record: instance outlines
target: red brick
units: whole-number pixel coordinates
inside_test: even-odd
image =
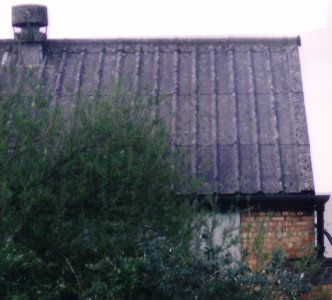
[[[241,218],[242,236],[243,240],[242,245],[243,249],[247,249],[250,255],[250,265],[252,264],[256,254],[253,251],[253,243],[254,239],[262,235],[264,239],[261,251],[272,252],[275,247],[279,245],[287,252],[289,257],[296,258],[309,254],[314,245],[314,218],[312,212],[300,212],[285,211],[270,213],[263,212],[251,214],[251,217],[246,217],[245,213]]]
[[[310,222],[308,221],[296,221],[295,220],[294,225],[307,225],[311,226]]]

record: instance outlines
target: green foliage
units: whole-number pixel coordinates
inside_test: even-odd
[[[0,206],[1,218],[0,234],[5,247],[1,250],[9,255],[8,272],[4,273],[4,284],[11,285],[4,290],[13,292],[19,290],[9,280],[16,278],[22,288],[25,282],[29,286],[33,282],[40,282],[39,286],[51,287],[58,279],[58,293],[65,291],[81,294],[91,280],[90,272],[86,265],[94,264],[107,257],[115,258],[121,256],[136,257],[139,244],[156,237],[179,238],[187,229],[178,231],[180,218],[172,215],[174,211],[183,212],[185,217],[188,207],[177,200],[174,191],[170,188],[174,179],[173,162],[168,149],[169,137],[166,128],[158,118],[151,119],[147,108],[150,104],[136,98],[134,103],[130,95],[122,93],[95,103],[81,102],[79,98],[73,111],[65,114],[60,108],[50,106],[48,101],[40,97],[17,94],[2,100],[0,109],[1,117],[0,149],[1,177],[1,202]],[[15,272],[15,266],[20,266],[24,271]],[[18,263],[26,260],[26,266]],[[35,297],[37,292],[29,292]],[[43,287],[39,292],[44,295]]]
[[[20,93],[2,98],[0,104],[0,299],[268,299],[278,294],[291,299],[299,299],[301,293],[310,289],[310,282],[302,280],[299,272],[284,270],[283,259],[279,252],[260,272],[253,272],[244,264],[211,243],[211,234],[205,234],[204,250],[195,242],[194,231],[202,226],[186,198],[179,199],[172,187],[174,183],[186,184],[188,192],[195,184],[175,172],[179,161],[175,154],[170,152],[170,135],[163,121],[157,117],[151,118],[154,99],[140,98],[121,91],[108,98],[89,101],[77,98],[71,112],[69,103],[64,109],[40,96]]]

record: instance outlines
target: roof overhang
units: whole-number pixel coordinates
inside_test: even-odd
[[[312,211],[324,208],[325,203],[329,200],[330,196],[328,195],[300,194],[229,194],[225,195],[221,194],[220,195],[216,195],[212,198],[217,199],[218,207],[222,211],[227,211],[231,209],[246,209],[264,211]],[[204,206],[208,207],[212,196],[200,195],[198,197],[199,202]]]

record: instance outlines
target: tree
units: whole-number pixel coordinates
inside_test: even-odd
[[[155,99],[142,98],[119,90],[110,97],[89,101],[77,97],[73,110],[68,113],[68,107],[60,107],[37,92],[32,94],[20,92],[4,97],[0,102],[0,240],[0,298],[7,299],[242,299],[263,299],[271,290],[294,299],[310,289],[310,282],[302,280],[299,272],[280,272],[283,260],[281,255],[277,256],[265,266],[265,272],[253,272],[242,262],[236,261],[211,243],[211,235],[207,234],[204,249],[195,243],[195,229],[204,226],[199,220],[197,211],[190,205],[189,197],[179,197],[173,187],[175,182],[185,185],[189,195],[194,193],[196,184],[176,172],[181,153],[172,153],[169,148],[170,135],[162,119],[151,116],[150,110],[155,104]]]

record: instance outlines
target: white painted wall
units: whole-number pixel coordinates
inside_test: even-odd
[[[240,213],[216,213],[212,212],[207,214],[203,216],[205,224],[204,228],[201,229],[200,236],[200,248],[203,249],[206,245],[204,241],[204,234],[211,234],[213,242],[216,246],[220,246],[224,249],[223,254],[229,253],[237,260],[241,260],[241,253],[240,230]]]

